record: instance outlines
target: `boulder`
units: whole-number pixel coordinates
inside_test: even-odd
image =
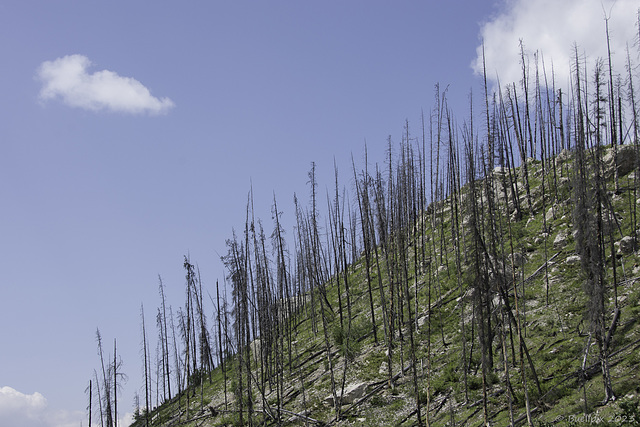
[[[635,147],[631,145],[623,145],[618,148],[616,159],[618,170],[619,176],[624,176],[633,171],[636,165],[637,158],[636,156]]]
[[[506,175],[507,171],[506,167],[502,166],[496,166],[494,169],[494,175],[497,177],[502,177]]]
[[[624,236],[620,241],[616,243],[618,247],[618,253],[620,254],[627,255],[635,251],[636,247],[636,243],[634,238],[631,236]]]
[[[388,365],[386,361],[383,361],[380,366],[379,370],[379,374],[388,374]]]
[[[578,255],[570,255],[572,256],[568,256],[565,261],[567,265],[572,265],[579,264],[581,260],[580,256]]]
[[[548,222],[552,221],[554,218],[557,212],[557,210],[555,206],[551,206],[545,215],[545,220]]]
[[[573,153],[573,152],[567,149],[564,149],[557,155],[556,160],[558,163],[562,163],[568,160],[572,157]]]
[[[634,145],[622,145],[616,147],[615,164],[619,176],[625,176],[634,170],[636,163],[636,159],[637,159]],[[603,158],[603,160],[609,169],[611,175],[613,175],[614,161],[614,154],[613,149],[609,149]]]
[[[559,231],[554,240],[553,243],[554,248],[559,249],[565,247],[568,243],[568,238],[569,238],[568,234],[566,230],[563,230]]]
[[[368,387],[366,383],[354,383],[345,386],[344,393],[341,401],[342,405],[352,404],[358,399],[359,399],[365,395]],[[334,405],[333,395],[330,395],[324,399],[324,402],[332,406]],[[337,396],[339,399],[340,395],[340,390],[336,390]]]
[[[420,329],[421,328],[424,326],[428,319],[428,315],[426,315],[419,318],[418,317],[417,324]]]

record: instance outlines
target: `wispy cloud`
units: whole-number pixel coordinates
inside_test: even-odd
[[[0,388],[0,426],[43,427],[75,427],[85,417],[82,413],[77,411],[73,412],[69,411],[55,410],[49,407],[46,399],[41,393],[25,394],[7,386],[4,386]]]
[[[59,99],[67,105],[94,111],[103,110],[137,114],[141,113],[158,114],[164,114],[175,105],[169,98],[155,98],[151,93],[142,83],[132,77],[123,77],[112,71],[105,70],[89,73],[91,62],[86,56],[76,54],[66,56],[50,61],[43,62],[37,70],[37,76],[43,84],[39,96],[41,100]]]
[[[487,73],[488,78],[495,83],[497,74],[502,83],[508,84],[522,80],[522,71],[520,57],[520,40],[522,41],[531,71],[535,66],[533,54],[539,52],[543,59],[550,78],[552,64],[559,85],[566,86],[571,70],[571,65],[575,57],[574,47],[577,43],[579,56],[586,59],[588,65],[599,58],[607,59],[607,44],[605,28],[605,13],[609,18],[609,26],[614,66],[618,73],[625,73],[626,53],[627,42],[631,47],[637,38],[637,21],[638,5],[637,0],[513,0],[504,2],[504,10],[482,25],[480,35],[484,42]],[[477,56],[471,65],[475,73],[482,74],[482,45],[477,47]]]

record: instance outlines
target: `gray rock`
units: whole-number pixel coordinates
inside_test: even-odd
[[[632,145],[623,145],[616,147],[617,152],[615,156],[615,166],[617,166],[618,176],[625,176],[634,170],[637,157],[636,158],[635,147]],[[603,158],[603,160],[609,169],[609,174],[613,176],[614,160],[614,154],[613,149],[609,149]]]
[[[341,401],[342,405],[352,404],[358,399],[359,399],[365,395],[368,387],[366,383],[356,383],[345,386],[344,393]],[[334,405],[333,395],[330,395],[324,399],[324,402],[332,406]],[[338,399],[340,398],[340,390],[336,390]]]
[[[631,236],[625,236],[618,242],[617,243],[619,248],[618,251],[621,254],[627,255],[635,251],[636,244],[635,239]]]
[[[552,221],[557,213],[557,209],[555,206],[551,206],[545,215],[545,219],[547,222]]]
[[[383,361],[380,366],[379,370],[379,374],[387,374],[388,372],[388,365],[386,361]]]
[[[419,318],[418,317],[417,324],[420,329],[421,328],[424,326],[428,319],[428,315],[426,315]]]
[[[581,260],[580,256],[578,255],[570,255],[572,256],[568,256],[565,261],[567,265],[572,265],[579,264]]]
[[[624,145],[619,147],[616,158],[619,176],[624,176],[634,170],[636,163],[637,158],[636,156],[635,147],[631,145]]]
[[[494,169],[494,175],[498,177],[500,177],[504,176],[507,172],[507,171],[506,167],[502,166],[496,166]]]
[[[556,158],[557,162],[560,163],[561,163],[568,160],[573,156],[572,151],[571,151],[567,149],[563,149],[558,155]]]
[[[562,230],[560,231],[559,231],[554,240],[553,244],[554,248],[560,249],[561,248],[565,247],[568,243],[568,234],[566,230]]]

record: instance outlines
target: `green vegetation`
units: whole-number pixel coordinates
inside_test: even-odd
[[[231,299],[215,290],[213,317],[207,317],[199,274],[185,257],[186,303],[176,317],[165,311],[161,282],[162,309],[158,311],[159,352],[152,362],[145,340],[145,402],[153,401],[153,383],[159,407],[138,412],[135,426],[318,425],[556,425],[587,425],[597,418],[604,425],[635,425],[639,424],[640,268],[637,237],[640,178],[636,107],[631,97],[625,111],[603,93],[593,95],[585,91],[581,63],[576,63],[574,100],[536,83],[531,98],[518,95],[514,84],[486,102],[486,133],[466,125],[457,130],[446,108],[446,99],[436,86],[436,103],[428,120],[431,131],[417,138],[410,135],[408,122],[399,148],[389,143],[386,167],[353,169],[354,200],[345,196],[336,171],[335,196],[327,196],[327,217],[320,215],[314,163],[309,173],[310,204],[306,209],[296,202],[296,225],[291,242],[285,242],[275,199],[273,203],[273,231],[267,239],[261,222],[254,220],[252,194],[247,205],[244,230],[227,241],[228,252],[222,259],[228,271]],[[605,86],[602,72],[597,70],[590,85]]]

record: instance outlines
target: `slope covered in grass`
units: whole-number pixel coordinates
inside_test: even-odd
[[[360,252],[345,272],[332,270],[324,284],[290,297],[292,310],[277,309],[287,304],[276,303],[271,307],[281,314],[275,340],[268,346],[259,338],[251,337],[250,360],[229,352],[223,371],[219,365],[208,374],[193,377],[191,387],[148,414],[152,425],[226,426],[231,425],[418,425],[418,404],[423,425],[481,425],[484,418],[494,425],[527,424],[527,412],[533,425],[550,425],[562,421],[574,426],[597,418],[616,426],[623,421],[638,422],[638,370],[640,362],[640,260],[635,243],[635,208],[638,202],[636,167],[621,167],[625,156],[636,157],[634,146],[587,149],[589,187],[603,186],[600,229],[605,287],[603,300],[608,369],[616,399],[605,402],[601,357],[589,314],[590,300],[584,284],[588,279],[576,245],[575,148],[544,161],[527,159],[528,194],[524,168],[496,168],[456,189],[453,183],[448,197],[431,204],[403,228],[392,228],[385,241],[378,231],[376,252]],[[375,312],[377,343],[374,338],[371,305]],[[602,180],[595,184],[596,168],[602,173]],[[134,425],[147,423],[143,413]],[[243,399],[241,416],[238,397]]]

